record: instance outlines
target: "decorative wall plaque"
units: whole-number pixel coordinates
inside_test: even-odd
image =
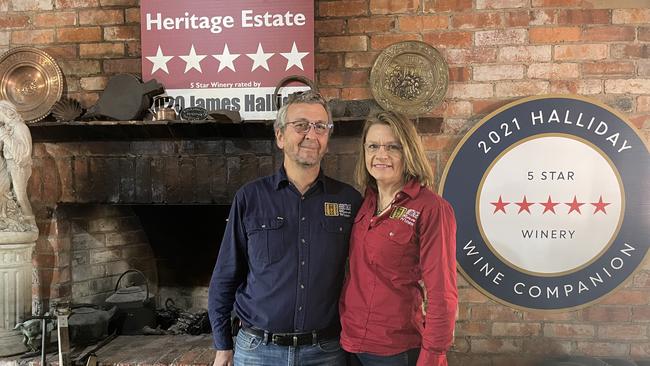
[[[382,52],[375,61],[370,76],[371,89],[375,99],[384,109],[396,111],[409,115],[420,115],[428,112],[436,106],[445,96],[448,84],[448,66],[441,54],[433,47],[423,42],[417,41],[406,41],[391,45]]]
[[[39,121],[48,115],[53,105],[61,98],[63,90],[63,76],[59,67],[51,56],[44,51],[31,47],[17,47],[6,52],[0,58],[0,99],[7,100],[15,105],[20,114],[27,123]]]

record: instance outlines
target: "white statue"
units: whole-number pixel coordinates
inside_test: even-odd
[[[12,197],[12,191],[23,217],[32,222],[34,215],[27,194],[27,186],[32,170],[32,143],[30,131],[13,104],[4,100],[0,100],[0,145],[2,149],[2,158],[0,164],[0,217],[12,216],[10,208]]]

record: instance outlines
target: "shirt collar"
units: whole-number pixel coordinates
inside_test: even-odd
[[[290,182],[286,173],[284,166],[281,166],[279,170],[274,174],[273,179],[273,185],[276,190],[280,189],[287,186]],[[327,193],[327,186],[325,176],[321,168],[313,186],[319,184],[322,186],[324,193]]]

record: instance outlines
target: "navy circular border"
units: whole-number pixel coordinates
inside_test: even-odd
[[[610,110],[583,98],[554,96],[532,98],[514,102],[488,116],[469,132],[453,153],[443,175],[440,193],[454,208],[457,221],[457,261],[461,270],[470,281],[495,300],[514,306],[539,310],[556,310],[579,307],[600,299],[622,284],[641,264],[648,250],[648,243],[650,219],[650,189],[646,186],[650,179],[650,155],[644,142],[631,126]],[[549,133],[567,134],[583,138],[596,146],[609,157],[620,173],[624,190],[625,211],[619,233],[608,250],[586,267],[579,271],[559,276],[541,277],[517,271],[501,261],[485,244],[478,228],[475,210],[475,202],[482,177],[493,161],[505,150],[519,141],[534,136]],[[526,283],[526,287],[538,286],[542,289],[558,286],[561,294],[565,283],[574,287],[572,296],[562,296],[548,300],[543,295],[536,298],[515,294],[513,287],[518,282]],[[615,126],[620,134],[616,148],[604,138],[614,131],[610,131],[604,136],[595,135],[593,131],[575,125],[575,118],[579,113],[588,118],[580,123],[585,124],[593,117],[597,117],[595,122],[605,121],[609,127]],[[511,124],[512,118],[517,118],[521,129],[507,137],[501,136],[501,141],[486,154],[478,146],[479,141],[489,141],[488,133],[499,129],[501,123]],[[473,264],[477,257],[467,256],[464,247],[470,240],[475,248],[484,259],[481,263],[489,263],[504,275],[499,285],[495,283],[492,276],[486,277]],[[560,120],[564,120],[564,110],[574,111],[572,125],[554,122],[533,126],[528,121],[532,112],[543,111],[546,120],[554,108],[558,113]],[[602,267],[607,268],[612,277],[593,287],[588,276],[603,272]],[[620,270],[611,270],[610,263],[615,256],[623,259],[625,264]],[[620,250],[627,248],[625,243],[630,243],[635,249],[631,256],[623,255]],[[633,148],[620,153],[616,152],[625,139]],[[578,295],[579,280],[588,285],[589,290]]]

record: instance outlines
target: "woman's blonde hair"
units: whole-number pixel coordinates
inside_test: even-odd
[[[404,172],[403,182],[406,182],[412,179],[416,179],[422,186],[433,187],[434,183],[434,177],[432,169],[427,158],[420,138],[412,122],[405,116],[396,112],[387,111],[383,111],[373,116],[369,117],[365,122],[363,129],[361,142],[358,152],[358,157],[355,172],[355,181],[362,191],[369,186],[376,190],[377,188],[376,181],[369,173],[366,167],[365,160],[365,146],[367,134],[370,127],[376,124],[380,124],[389,126],[403,148]]]

